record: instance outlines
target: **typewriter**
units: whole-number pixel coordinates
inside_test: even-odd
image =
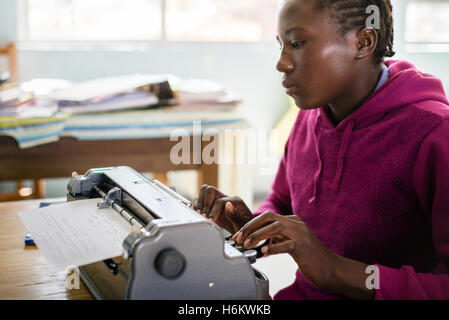
[[[90,169],[83,175],[75,175],[69,182],[67,188],[67,201],[73,201],[99,197],[97,206],[101,208],[111,207],[130,224],[134,226],[133,231],[123,241],[123,255],[110,259],[82,266],[79,270],[81,278],[96,299],[169,299],[198,300],[269,299],[268,288],[268,280],[264,274],[255,269],[252,265],[256,260],[257,252],[253,250],[244,251],[241,247],[236,247],[233,241],[213,222],[199,214],[192,207],[192,203],[187,199],[158,181],[148,179],[127,166]]]

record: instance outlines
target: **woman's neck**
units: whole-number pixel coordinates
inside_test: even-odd
[[[326,108],[326,112],[330,121],[336,126],[348,116],[357,110],[376,88],[382,74],[382,68],[381,64],[372,67],[374,68],[368,72],[360,73],[364,76],[354,79],[353,84],[348,93],[343,95],[330,104],[329,102],[329,108]]]

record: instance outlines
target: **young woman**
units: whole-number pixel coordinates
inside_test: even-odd
[[[249,248],[265,238],[273,240],[261,250],[266,254],[289,253],[298,265],[296,282],[276,294],[275,299],[324,299],[347,298],[370,299],[449,299],[449,133],[449,106],[441,81],[430,75],[417,71],[413,65],[405,61],[383,60],[395,54],[392,49],[393,35],[392,7],[389,0],[285,0],[281,5],[278,24],[278,39],[282,51],[276,68],[285,75],[283,84],[300,109],[298,116],[287,143],[270,195],[257,211],[252,213],[239,197],[228,197],[212,186],[202,186],[195,208],[234,234],[233,239]],[[374,4],[380,9],[380,29],[366,27],[368,5]],[[371,274],[377,277],[374,286],[366,285]]]

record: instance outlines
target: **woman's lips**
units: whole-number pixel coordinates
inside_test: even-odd
[[[297,93],[298,93],[298,91],[299,87],[295,85],[295,86],[288,87],[286,91],[286,94],[291,95]]]
[[[287,80],[284,80],[282,83],[283,86],[287,89],[286,92],[289,96],[290,95],[298,92],[299,86],[294,83],[291,82]]]

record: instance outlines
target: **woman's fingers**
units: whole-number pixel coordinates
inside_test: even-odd
[[[267,211],[254,218],[244,225],[237,233],[233,235],[232,239],[238,243],[244,242],[248,236],[257,230],[277,220],[279,216],[272,212]]]
[[[216,199],[221,198],[226,196],[222,193],[216,188],[212,186],[205,184],[203,185],[202,185],[196,206],[194,208],[196,211],[206,216],[207,217],[209,217],[210,213],[210,211]]]
[[[221,197],[223,198],[216,199],[211,209],[208,217],[214,222],[221,227],[232,233],[236,232],[241,226],[240,221],[241,219],[232,202],[234,201],[234,197]]]
[[[238,230],[247,222],[253,218],[252,213],[243,201],[243,200],[235,196],[227,196],[214,187],[206,184],[204,184],[200,189],[200,193],[194,204],[194,210],[216,223],[221,227],[234,234]],[[228,203],[226,210],[226,203]]]
[[[258,243],[262,240],[275,238],[276,239],[285,239],[296,240],[301,238],[305,225],[305,223],[300,219],[282,216],[272,212],[266,212],[252,220],[240,229],[240,231],[232,237],[238,243],[243,243],[246,248],[250,248]]]
[[[227,201],[225,204],[225,210],[224,208],[225,215],[228,221],[230,221],[232,225],[232,233],[238,230],[239,230],[240,227],[238,223],[238,217],[236,216],[236,212],[234,207],[231,201]]]
[[[296,215],[285,215],[284,217],[288,218],[295,221],[304,223],[304,222],[301,218]]]
[[[230,216],[231,218],[234,213],[234,208],[231,202],[230,201],[226,202],[225,207],[225,214],[229,216],[229,218]]]
[[[257,245],[260,241],[273,238],[277,236],[282,233],[283,226],[281,222],[277,221],[275,221],[259,229],[248,236],[243,241],[244,248],[248,249],[252,248]]]
[[[212,219],[213,222],[217,222],[221,217],[222,214],[224,213],[225,207],[226,202],[229,201],[229,197],[224,197],[220,198],[217,198],[213,203],[210,209],[207,217],[211,219]]]
[[[276,254],[287,253],[293,255],[294,255],[297,250],[298,246],[297,245],[294,241],[290,240],[286,240],[286,241],[280,243],[272,244],[267,245],[262,247],[261,250],[262,253],[268,255],[272,255]]]

